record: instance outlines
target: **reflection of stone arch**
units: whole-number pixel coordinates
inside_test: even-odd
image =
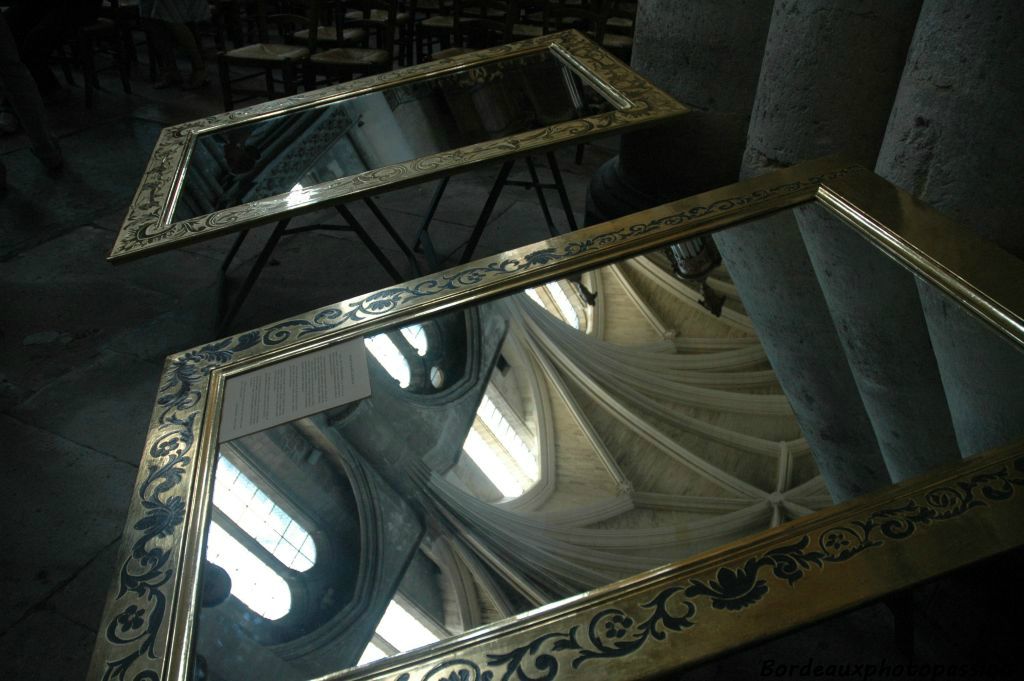
[[[347,666],[355,663],[369,639],[396,587],[409,554],[417,545],[422,535],[422,525],[409,507],[381,477],[353,450],[339,437],[321,424],[300,423],[296,426],[309,436],[348,480],[352,488],[360,530],[358,567],[353,590],[348,602],[329,619],[310,632],[287,643],[275,646],[271,649],[283,659],[317,668],[327,662]],[[321,415],[309,420],[322,420]]]
[[[293,640],[332,615],[323,605],[326,594],[339,604],[349,599],[350,572],[355,574],[355,566],[345,561],[345,556],[359,557],[360,549],[354,499],[350,484],[341,472],[332,468],[315,453],[309,441],[291,425],[287,424],[221,445],[221,452],[270,501],[309,534],[314,543],[316,554],[313,566],[297,572],[290,569],[277,554],[265,548],[251,532],[236,524],[236,518],[214,506],[211,512],[214,520],[259,560],[285,580],[291,593],[291,608],[282,618],[272,620],[242,616],[240,628],[253,640],[269,646]],[[228,610],[251,607],[240,601],[222,605]]]
[[[464,319],[465,337],[462,352],[464,359],[462,375],[458,380],[433,394],[417,394],[403,389],[375,364],[371,364],[372,395],[342,416],[330,418],[330,425],[397,488],[401,488],[406,464],[415,461],[423,462],[433,471],[443,474],[455,464],[507,332],[507,322],[502,316],[484,307],[456,313]],[[404,414],[401,422],[394,422],[393,414]]]

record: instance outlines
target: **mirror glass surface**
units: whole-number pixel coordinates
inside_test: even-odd
[[[187,219],[272,196],[283,194],[358,173],[611,110],[616,107],[589,82],[570,69],[551,51],[544,49],[350,97],[321,106],[276,115],[261,121],[199,135],[194,143],[181,190],[173,210],[173,222]]]
[[[674,264],[693,264],[706,244],[689,242],[474,306],[448,311],[352,342],[365,350],[370,396],[220,443],[212,500],[212,518],[197,610],[196,663],[204,679],[303,681],[419,647],[707,550],[828,507],[833,500],[729,273],[720,265],[701,283],[680,277]],[[1012,375],[1024,376],[1021,352],[929,288],[921,299],[950,317]],[[610,642],[636,635],[633,622],[608,619],[599,634]]]
[[[675,277],[662,251],[365,338],[371,396],[220,444],[196,649],[211,679],[307,679],[414,648],[708,549],[831,504],[805,443],[739,302],[730,295],[722,318],[700,306],[701,293]],[[792,510],[764,499],[781,485]],[[721,270],[710,283],[729,293],[728,276]],[[786,480],[779,480],[780,456],[788,462]]]

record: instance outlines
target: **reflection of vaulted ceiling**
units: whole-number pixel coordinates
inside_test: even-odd
[[[448,502],[496,547],[515,547],[496,557],[531,575],[536,583],[578,591],[705,550],[813,511],[831,503],[789,408],[725,272],[719,270],[709,282],[728,298],[722,317],[716,318],[699,305],[700,294],[670,274],[667,261],[656,254],[588,273],[584,282],[598,294],[590,335],[578,333],[522,296],[507,299],[512,327],[503,352],[514,357],[519,393],[508,401],[537,405],[537,434],[541,458],[542,481],[519,500],[488,505],[452,490]],[[464,577],[446,580],[447,622],[488,622],[503,610],[490,595],[486,577],[467,584]],[[482,613],[451,612],[467,600],[483,600]],[[481,566],[470,564],[459,573],[475,574]],[[454,592],[475,587],[474,599]]]
[[[431,464],[402,474],[415,482],[402,490],[421,513],[435,510],[439,518],[425,520],[425,536],[398,595],[440,630],[457,632],[732,541],[831,503],[790,410],[725,272],[716,273],[708,282],[728,298],[721,318],[701,308],[699,292],[675,278],[659,253],[587,273],[583,283],[598,295],[595,307],[576,302],[589,334],[575,330],[521,294],[490,304],[508,323],[498,368],[491,375],[486,395],[508,406],[539,458],[540,480],[517,499],[502,499],[467,455],[441,469]],[[345,430],[318,416],[296,425],[310,449],[321,449]],[[435,587],[433,595],[422,597],[424,578]]]

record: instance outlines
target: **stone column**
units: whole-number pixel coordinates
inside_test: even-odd
[[[742,174],[749,176],[828,154],[844,153],[856,160],[871,162],[877,152],[918,10],[917,2],[813,0],[780,0],[775,4],[750,124]],[[857,384],[793,214],[786,213],[716,235],[716,241],[747,308],[834,497],[843,500],[883,486],[891,480],[866,408]],[[826,237],[817,243],[827,255],[836,247]],[[867,261],[877,260],[868,248],[858,254]],[[821,277],[827,281],[833,272],[824,271]],[[903,289],[913,292],[907,280]]]
[[[737,181],[772,5],[772,0],[646,0],[639,4],[631,66],[674,97],[694,109],[678,122],[623,136],[619,156],[609,161],[594,175],[587,201],[587,222],[592,224]]]
[[[878,161],[877,172],[982,236],[1024,259],[1024,208],[1021,203],[1024,93],[1024,27],[1019,3],[1012,0],[990,0],[984,3],[926,0],[922,9]],[[918,286],[961,452],[964,457],[1024,436],[1024,359],[1019,351],[989,331],[925,283]]]
[[[860,237],[821,210],[809,208],[796,212],[800,231],[891,478],[897,481],[918,475],[958,457],[955,436],[913,277]],[[827,51],[815,50],[812,62],[793,67],[766,62],[764,69],[774,74],[765,93],[764,110],[795,110],[795,114],[764,125],[752,144],[768,150],[787,138],[786,151],[810,157],[835,152],[872,167],[883,136],[916,21],[920,2],[872,3],[822,3],[789,5],[785,16],[790,23],[811,12],[799,41],[823,45],[838,38],[840,42]],[[786,58],[783,51],[770,50],[771,56]]]

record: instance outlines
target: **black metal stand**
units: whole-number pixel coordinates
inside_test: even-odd
[[[541,183],[533,158],[529,157],[525,158],[530,180],[510,180],[509,176],[516,160],[505,161],[501,167],[460,259],[460,263],[468,262],[472,256],[505,186],[510,185],[535,188],[545,221],[551,236],[556,236],[560,233],[554,222],[544,193],[544,189],[555,189],[558,193],[569,229],[574,232],[577,228],[571,205],[554,152],[548,152],[546,156],[552,178],[551,183]],[[449,178],[445,176],[440,182],[435,190],[427,213],[419,229],[414,243],[417,250],[423,250],[431,267],[436,269],[439,265],[436,252],[429,237],[428,229],[448,184]]]
[[[346,231],[355,233],[369,251],[396,283],[403,281],[404,277],[394,266],[358,220],[345,205],[337,205],[336,209],[345,222],[341,224],[315,224],[288,228],[290,218],[279,222],[256,258],[234,298],[228,301],[226,281],[227,271],[250,230],[240,232],[225,258],[220,268],[221,292],[219,307],[218,333],[222,335],[243,304],[282,237],[309,231]],[[422,274],[413,252],[400,236],[371,198],[365,198],[364,202],[389,235],[407,257],[414,275]]]

